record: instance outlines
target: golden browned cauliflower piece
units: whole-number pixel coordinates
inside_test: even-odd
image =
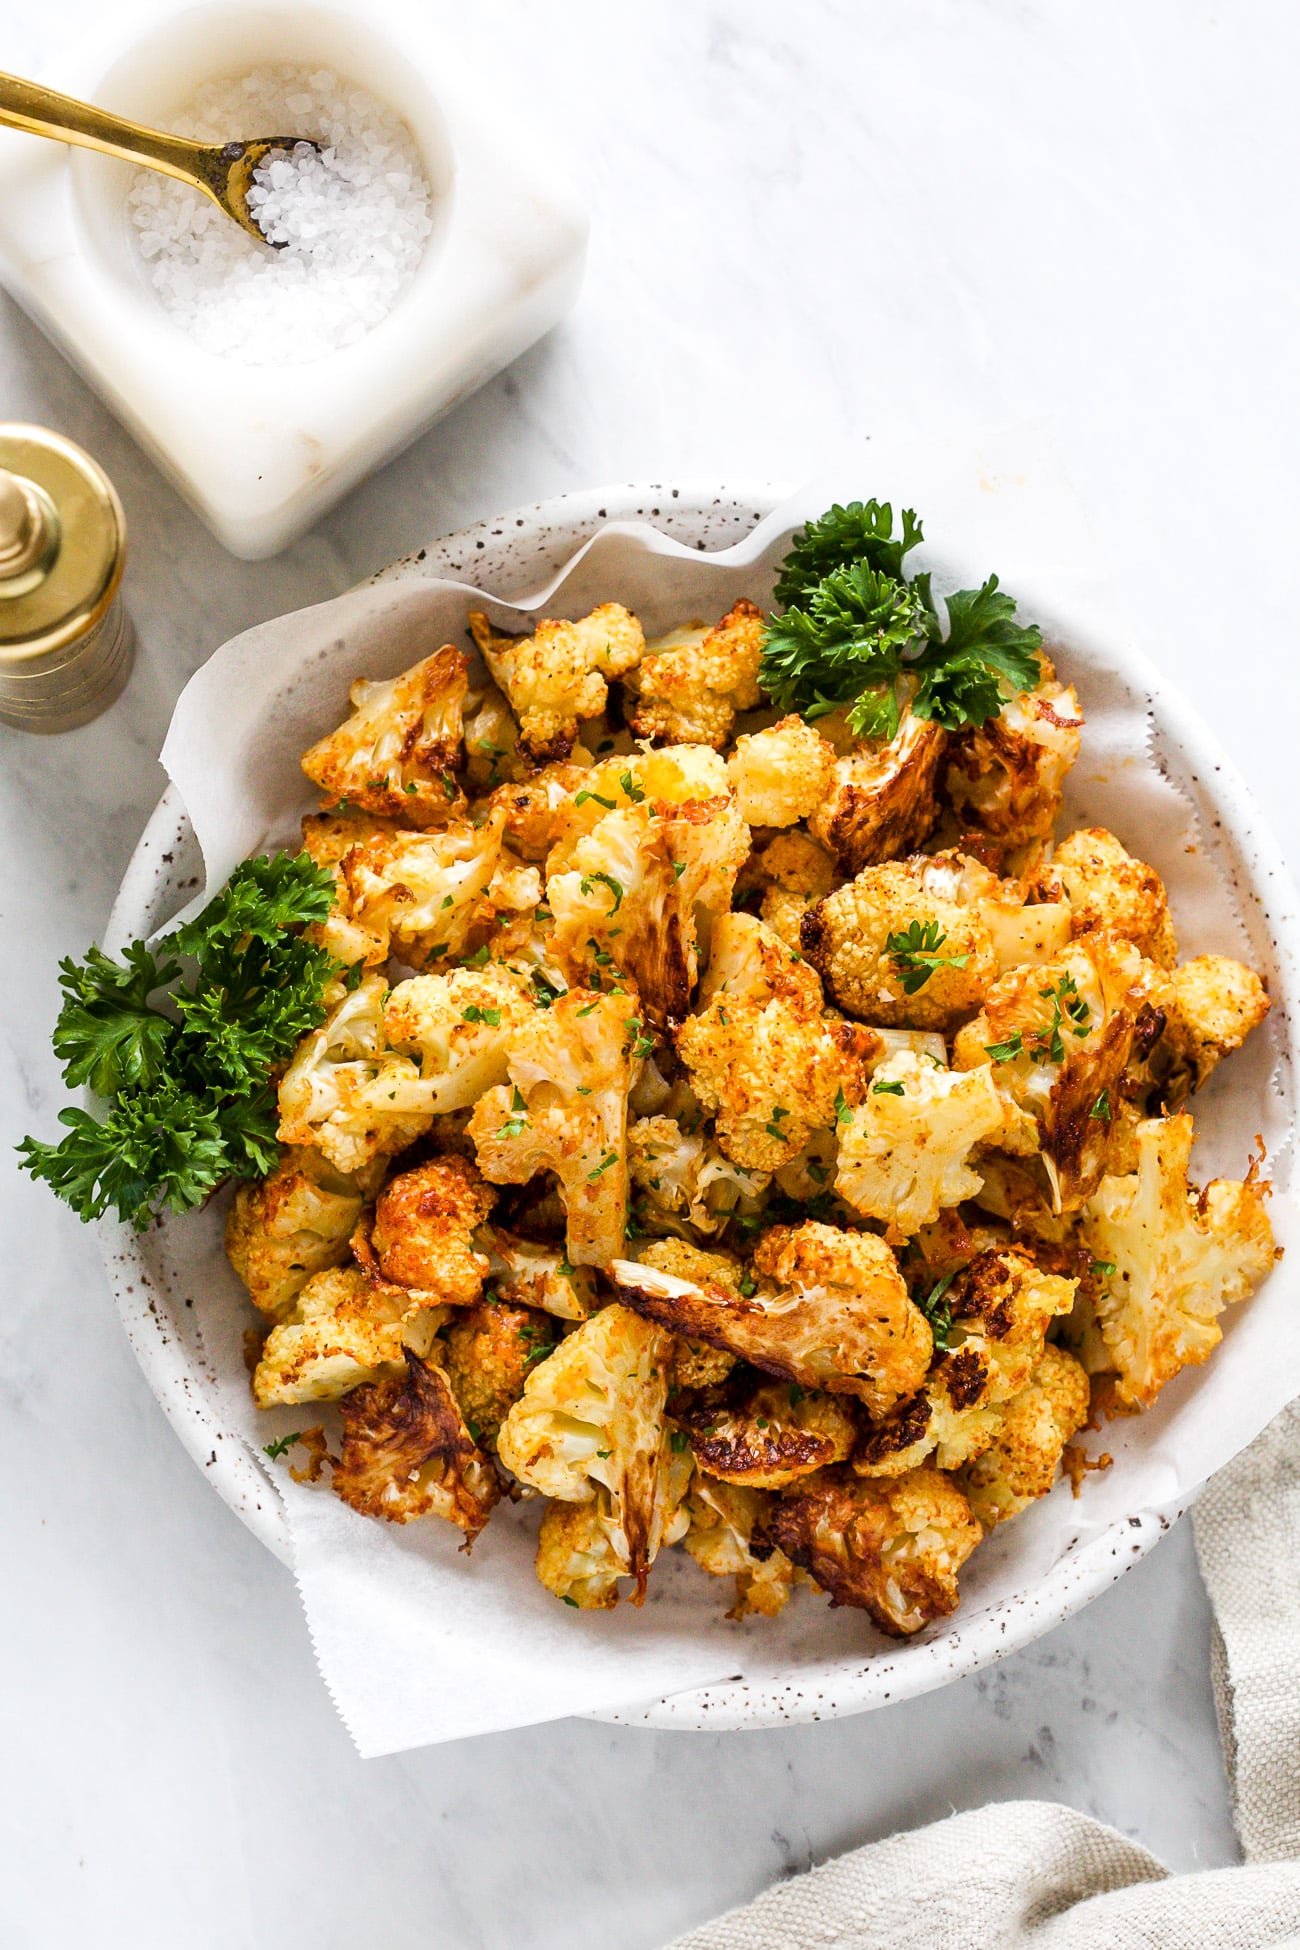
[[[471,1435],[479,1443],[494,1447],[501,1424],[515,1402],[521,1398],[530,1369],[553,1350],[556,1330],[549,1316],[532,1309],[500,1302],[483,1302],[455,1315],[445,1333],[445,1369]]]
[[[978,1008],[999,970],[992,939],[978,909],[963,895],[962,872],[968,868],[988,879],[976,861],[919,855],[863,868],[853,881],[808,909],[801,926],[802,948],[822,975],[831,998],[851,1014],[877,1024],[944,1030]]]
[[[747,1170],[731,1161],[703,1131],[686,1131],[670,1116],[662,1114],[639,1119],[628,1127],[627,1142],[630,1175],[638,1197],[638,1216],[645,1231],[674,1231],[684,1224],[707,1235],[719,1232],[738,1211],[755,1211],[769,1183],[769,1173]]]
[[[629,1183],[626,1149],[627,1112],[634,1044],[639,1035],[633,998],[575,988],[556,999],[548,1011],[538,1010],[513,1033],[506,1061],[511,1084],[488,1090],[478,1101],[469,1126],[482,1174],[495,1184],[525,1184],[542,1172],[554,1172],[565,1208],[567,1258],[577,1265],[604,1266],[621,1250],[626,1232]]]
[[[1044,1347],[1026,1385],[1001,1408],[995,1441],[957,1477],[975,1516],[986,1531],[1015,1516],[1051,1490],[1056,1479],[1065,1445],[1088,1419],[1090,1410],[1090,1379],[1078,1362],[1065,1350],[1049,1344]]]
[[[283,1150],[277,1167],[263,1180],[237,1186],[225,1228],[226,1256],[259,1310],[275,1319],[285,1318],[311,1275],[346,1261],[349,1239],[363,1207],[364,1193],[356,1178],[337,1171],[313,1147],[297,1146]]]
[[[496,1295],[516,1306],[540,1310],[557,1318],[567,1320],[584,1320],[597,1306],[595,1280],[590,1268],[570,1263],[562,1246],[525,1240],[499,1226],[483,1227],[478,1240],[489,1256],[490,1274]]]
[[[1270,1269],[1277,1254],[1266,1207],[1267,1183],[1213,1180],[1197,1195],[1187,1176],[1194,1129],[1190,1115],[1183,1113],[1168,1118],[1144,1120],[1137,1128],[1137,1170],[1131,1174],[1105,1177],[1084,1207],[1079,1228],[1103,1275],[1096,1303],[1098,1323],[1116,1382],[1119,1403],[1134,1408],[1148,1407],[1165,1383],[1183,1367],[1203,1362],[1222,1338],[1219,1317],[1225,1306],[1248,1297]]]
[[[1270,1000],[1261,978],[1246,965],[1222,956],[1203,954],[1173,969],[1159,1001],[1165,1015],[1164,1031],[1151,1054],[1151,1070],[1167,1106],[1176,1108],[1190,1093],[1201,1088],[1223,1057],[1238,1049],[1269,1012]]]
[[[484,1093],[506,1077],[509,1050],[539,1012],[533,992],[521,974],[496,962],[477,968],[454,968],[444,973],[415,976],[392,989],[383,1014],[383,1031],[390,1047],[406,1057],[417,1081],[409,1090],[409,1099],[441,1115],[480,1102]]]
[[[618,603],[604,603],[578,621],[540,619],[529,636],[499,635],[483,612],[469,612],[470,633],[519,724],[519,745],[527,757],[537,764],[566,759],[576,743],[579,720],[600,716],[608,698],[606,679],[627,673],[638,663],[646,646],[638,619]]]
[[[361,961],[372,967],[385,961],[388,951],[387,933],[374,931],[353,918],[342,863],[355,848],[373,841],[388,839],[400,830],[394,822],[345,811],[306,815],[301,822],[302,848],[317,865],[330,871],[335,889],[332,912],[325,922],[309,925],[304,931],[305,937],[326,949],[347,967]]]
[[[902,1050],[877,1067],[868,1096],[839,1123],[839,1150],[835,1189],[859,1214],[885,1222],[890,1243],[898,1243],[938,1217],[943,1208],[957,1205],[979,1190],[981,1178],[968,1162],[974,1149],[1002,1126],[1003,1112],[990,1065],[966,1072],[952,1072],[913,1052]]]
[[[303,755],[302,770],[328,795],[362,811],[388,817],[407,827],[437,826],[464,813],[466,803],[456,776],[464,761],[462,742],[462,707],[467,688],[468,657],[450,643],[393,680],[357,679],[350,688],[352,716]]]
[[[816,1129],[831,1127],[842,1108],[862,1101],[880,1044],[873,1032],[823,1013],[821,987],[816,974],[758,919],[742,914],[719,915],[714,927],[710,965],[701,993],[703,1007],[677,1030],[676,1045],[697,1098],[714,1114],[718,1144],[735,1163],[749,1170],[775,1171],[803,1149]]]
[[[831,856],[807,834],[800,829],[779,832],[763,852],[750,858],[763,890],[759,917],[793,949],[800,950],[800,923],[807,908],[830,893],[836,884],[836,868]]]
[[[1095,827],[1075,831],[1055,848],[1050,863],[1038,871],[1037,884],[1047,898],[1059,898],[1062,890],[1070,905],[1074,935],[1098,928],[1132,942],[1146,958],[1164,968],[1172,967],[1176,954],[1176,940],[1166,892],[1159,874],[1144,862],[1130,855],[1118,839],[1106,829]]]
[[[835,757],[833,750],[805,720],[792,714],[769,728],[738,737],[728,763],[728,775],[742,818],[751,826],[787,828],[808,817],[824,802],[830,786]]]
[[[271,1329],[252,1377],[252,1395],[260,1408],[336,1399],[359,1384],[400,1371],[407,1348],[427,1356],[446,1310],[412,1303],[409,1293],[370,1279],[357,1267],[341,1267],[314,1274],[300,1291],[292,1314]]]
[[[616,1260],[611,1270],[625,1303],[673,1332],[721,1347],[765,1372],[809,1388],[855,1396],[881,1416],[920,1385],[929,1364],[933,1339],[923,1318],[911,1302],[891,1250],[874,1234],[843,1232],[815,1221],[795,1227],[773,1227],[758,1241],[752,1271],[735,1282],[732,1261],[676,1240],[656,1241],[644,1248],[639,1262]]]
[[[1083,722],[1076,691],[1058,683],[1049,660],[1043,656],[1041,681],[1033,690],[1013,697],[996,717],[953,737],[944,774],[945,789],[960,818],[1013,849],[1049,837],[1061,805],[1065,778],[1078,756]]]
[[[751,1614],[774,1618],[783,1608],[793,1588],[794,1566],[781,1550],[769,1546],[761,1557],[751,1548],[752,1533],[771,1500],[758,1491],[698,1475],[692,1480],[687,1499],[689,1526],[684,1539],[685,1548],[700,1567],[710,1575],[735,1577],[736,1605],[727,1615],[737,1620]]]
[[[863,1434],[854,1455],[854,1468],[866,1475],[896,1475],[929,1457],[946,1470],[979,1456],[996,1438],[1001,1407],[1027,1385],[1053,1320],[1069,1313],[1075,1299],[1076,1280],[1044,1272],[1024,1249],[1012,1246],[983,1250],[950,1280],[940,1282],[931,1297],[931,1315],[943,1346],[924,1388]]]
[[[497,786],[484,803],[489,814],[505,810],[505,842],[527,861],[542,862],[568,828],[574,796],[583,786],[589,768],[574,761],[547,765],[519,781]]]
[[[392,954],[414,967],[464,953],[473,923],[491,904],[501,856],[505,811],[500,807],[480,826],[456,820],[437,832],[383,832],[352,847],[339,861],[334,912],[309,932],[342,962],[384,962]]]
[[[797,1383],[745,1379],[719,1403],[681,1403],[672,1410],[674,1420],[686,1431],[697,1467],[712,1476],[757,1489],[779,1489],[823,1467],[848,1459],[857,1437],[857,1424],[845,1401],[825,1392],[802,1389]]]
[[[627,679],[629,723],[635,735],[661,742],[701,743],[720,751],[728,741],[737,710],[754,709],[763,699],[756,679],[762,650],[763,612],[742,597],[715,627],[699,624],[680,629],[647,645],[638,669]]]
[[[984,1534],[959,1487],[935,1469],[918,1468],[887,1483],[862,1481],[845,1469],[831,1469],[768,1504],[754,1532],[755,1543],[775,1545],[831,1594],[833,1604],[864,1608],[883,1632],[904,1637],[956,1609],[959,1597],[957,1574]]]
[[[353,1390],[339,1404],[344,1429],[340,1456],[333,1469],[334,1493],[362,1515],[403,1523],[428,1515],[441,1517],[464,1531],[467,1547],[484,1527],[501,1493],[496,1473],[466,1428],[446,1373],[407,1351],[404,1375],[386,1377]]]
[[[465,706],[463,739],[467,758],[466,776],[472,792],[480,794],[493,791],[504,782],[513,782],[525,776],[527,763],[518,750],[519,734],[518,726],[501,691],[491,681],[468,694]]]
[[[993,1063],[995,1081],[1006,1107],[1006,1122],[998,1144],[1019,1155],[1041,1150],[1055,1212],[1074,1212],[1094,1190],[1107,1164],[1111,1126],[1119,1109],[1119,1085],[1132,1049],[1136,1023],[1153,972],[1133,946],[1095,931],[1072,943],[1059,958],[1039,967],[1013,970],[991,987],[982,1012],[958,1031],[953,1044],[954,1067],[973,1070]]]
[[[389,1179],[377,1201],[367,1243],[383,1280],[427,1293],[434,1303],[469,1306],[478,1299],[490,1269],[489,1257],[475,1243],[475,1231],[488,1217],[496,1196],[469,1160],[455,1154],[439,1157]]]
[[[385,1033],[386,982],[380,973],[367,974],[353,991],[345,993],[320,1027],[303,1038],[281,1080],[278,1093],[280,1141],[293,1146],[316,1146],[339,1171],[355,1172],[408,1146],[427,1131],[438,1107],[415,1062],[391,1049]]]
[[[834,855],[845,872],[854,875],[866,866],[907,854],[923,844],[940,816],[935,786],[949,735],[941,726],[906,713],[892,741],[863,743],[836,760],[830,790],[809,821],[812,835]]]
[[[564,871],[548,870],[545,894],[555,921],[554,950],[575,981],[589,981],[596,970],[612,965],[635,984],[648,1020],[661,1030],[683,1019],[689,1006],[698,973],[697,914],[722,914],[729,908],[736,875],[749,849],[749,834],[730,795],[675,805],[642,801],[607,814],[567,851]]]

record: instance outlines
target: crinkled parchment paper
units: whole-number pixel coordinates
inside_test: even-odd
[[[502,1507],[468,1556],[447,1524],[384,1525],[358,1517],[325,1489],[296,1485],[283,1464],[265,1465],[285,1505],[303,1603],[326,1684],[363,1754],[373,1754],[574,1714],[625,1706],[741,1675],[760,1683],[840,1659],[856,1664],[887,1648],[864,1619],[801,1591],[779,1621],[726,1622],[730,1583],[706,1577],[678,1551],[660,1558],[644,1608],[586,1615],[560,1605],[536,1583],[531,1563],[538,1506]],[[517,628],[530,612],[578,615],[601,599],[627,603],[652,633],[692,617],[717,617],[741,593],[764,602],[790,530],[834,500],[874,494],[920,510],[933,545],[923,550],[940,589],[978,581],[994,568],[1045,632],[1063,674],[1078,685],[1087,719],[1082,757],[1071,782],[1067,820],[1108,825],[1165,876],[1185,956],[1212,949],[1245,956],[1280,980],[1279,963],[1251,883],[1248,823],[1238,811],[1224,835],[1201,829],[1191,802],[1157,763],[1162,677],[1133,657],[1109,611],[1079,513],[1050,462],[1022,440],[1012,451],[871,440],[814,480],[729,551],[702,555],[646,525],[609,524],[545,586],[486,605],[499,623]],[[256,628],[219,649],[179,701],[162,757],[195,825],[213,889],[247,853],[295,840],[298,817],[314,804],[298,755],[343,716],[354,676],[388,677],[464,631],[471,589],[412,571]],[[1016,1603],[1066,1551],[1134,1513],[1174,1509],[1255,1435],[1291,1395],[1300,1351],[1300,1323],[1286,1266],[1229,1321],[1225,1346],[1206,1368],[1179,1377],[1148,1415],[1112,1424],[1091,1444],[1114,1454],[1114,1467],[1088,1477],[1077,1501],[1064,1486],[981,1548],[965,1569],[962,1612],[936,1630],[950,1635],[984,1607]],[[319,1418],[309,1409],[259,1416],[249,1398],[242,1342],[253,1315],[220,1250],[225,1201],[164,1229],[169,1276],[194,1305],[230,1423],[258,1457],[269,1438]],[[1274,1021],[1216,1077],[1198,1105],[1200,1174],[1242,1172],[1257,1132],[1265,1136],[1279,1181],[1287,1177],[1290,1100],[1278,1063],[1282,1042]],[[1295,1228],[1290,1196],[1280,1181],[1273,1214],[1284,1243]]]

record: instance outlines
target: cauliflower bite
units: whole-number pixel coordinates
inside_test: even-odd
[[[527,861],[541,863],[568,828],[574,797],[582,789],[589,768],[576,762],[549,764],[524,779],[495,788],[484,802],[488,815],[505,811],[505,842]]]
[[[406,1055],[417,1079],[410,1096],[438,1114],[470,1107],[507,1075],[508,1049],[538,1013],[535,999],[521,974],[491,961],[480,969],[456,968],[443,973],[415,976],[392,989],[384,1012],[383,1029],[390,1046]]]
[[[756,1543],[775,1545],[831,1594],[833,1604],[864,1608],[884,1633],[904,1637],[956,1609],[959,1597],[957,1574],[984,1534],[960,1488],[934,1468],[918,1468],[885,1484],[863,1481],[844,1469],[830,1469],[767,1505],[754,1534]]]
[[[519,753],[519,729],[504,696],[494,683],[488,682],[482,688],[471,692],[465,700],[463,741],[466,755],[466,779],[474,793],[489,793],[505,782],[517,781],[525,776],[526,762]]]
[[[755,1210],[770,1181],[767,1172],[747,1171],[732,1161],[702,1132],[685,1132],[674,1118],[662,1114],[643,1118],[629,1126],[627,1136],[628,1161],[632,1184],[638,1194],[638,1215],[645,1229],[674,1231],[681,1222],[706,1235],[718,1233],[739,1210]]]
[[[699,624],[680,629],[647,645],[638,669],[627,680],[629,725],[636,735],[660,742],[700,743],[720,751],[727,742],[738,710],[753,709],[763,701],[757,678],[762,649],[764,619],[762,611],[742,597],[713,628]]]
[[[566,759],[576,743],[579,720],[597,717],[604,711],[608,695],[606,679],[624,674],[638,664],[645,646],[641,625],[629,611],[617,603],[604,603],[578,621],[540,619],[531,634],[517,637],[499,634],[482,611],[469,613],[469,626],[474,641],[519,723],[519,748],[535,764]]]
[[[1251,1031],[1261,1023],[1272,1005],[1263,983],[1254,971],[1231,958],[1203,954],[1174,969],[1159,1000],[1165,1016],[1164,1032],[1152,1051],[1150,1067],[1167,1106],[1174,1109],[1191,1093],[1201,1088],[1222,1058],[1239,1048]]]
[[[1044,1347],[1026,1385],[1002,1407],[994,1442],[962,1470],[958,1479],[976,1518],[986,1531],[1024,1511],[1033,1501],[1049,1493],[1056,1480],[1065,1445],[1090,1417],[1090,1385],[1087,1373],[1066,1350],[1049,1344]]]
[[[615,1261],[611,1273],[626,1304],[675,1333],[720,1347],[765,1372],[809,1388],[855,1396],[880,1415],[919,1386],[929,1365],[933,1339],[923,1317],[912,1304],[891,1250],[875,1234],[845,1232],[810,1220],[799,1227],[772,1227],[758,1242],[750,1274],[735,1280],[733,1261],[673,1239],[645,1246],[639,1262]]]
[[[557,998],[548,1011],[537,1010],[512,1033],[506,1059],[510,1084],[485,1091],[468,1125],[483,1175],[495,1184],[525,1184],[543,1170],[555,1173],[565,1209],[567,1258],[576,1265],[605,1266],[622,1249],[626,1229],[629,1183],[626,1145],[627,1099],[631,1082],[633,1042],[639,1035],[634,999],[624,995],[601,995],[578,987]]]
[[[467,688],[468,657],[450,643],[397,677],[389,680],[358,679],[350,688],[351,717],[302,756],[302,770],[327,794],[362,811],[392,818],[407,827],[436,826],[464,813],[466,803],[456,777],[465,759],[462,746],[462,708]]]
[[[877,1067],[868,1096],[840,1125],[836,1191],[861,1215],[886,1222],[888,1239],[896,1244],[939,1216],[941,1210],[971,1197],[980,1188],[980,1174],[970,1169],[968,1159],[977,1145],[1001,1127],[1004,1117],[990,1065],[963,1073],[938,1068],[933,1061],[904,1050]]]
[[[1079,753],[1083,720],[1074,687],[1059,685],[1049,660],[1042,656],[1042,678],[1034,690],[1013,697],[995,718],[953,736],[943,779],[947,795],[960,818],[1012,849],[1049,837],[1061,805],[1065,778]]]
[[[348,1258],[348,1242],[362,1209],[365,1195],[357,1179],[334,1169],[320,1152],[306,1145],[283,1150],[276,1168],[262,1181],[237,1186],[225,1226],[225,1249],[228,1260],[259,1310],[277,1320],[289,1314],[310,1275],[341,1264]]]
[[[555,1344],[555,1329],[549,1316],[527,1307],[487,1301],[457,1313],[445,1331],[445,1363],[447,1375],[471,1436],[478,1442],[494,1447],[502,1422],[522,1393],[530,1368],[550,1354]]]
[[[316,931],[322,943],[342,960],[386,961],[390,953],[414,967],[464,952],[472,925],[487,903],[500,861],[505,812],[500,808],[480,827],[458,820],[435,832],[390,832],[358,843],[343,856],[338,871],[339,888],[332,916]],[[364,954],[346,953],[349,932],[364,946]]]
[[[979,1008],[998,971],[991,936],[978,911],[963,896],[962,871],[969,866],[982,876],[986,870],[961,858],[917,856],[864,868],[851,883],[810,907],[800,928],[803,950],[821,974],[832,999],[851,1014],[872,1023],[944,1030]]]
[[[751,826],[787,828],[810,816],[824,801],[830,788],[835,758],[832,747],[804,720],[792,714],[768,729],[738,737],[728,763],[728,773],[742,818]]]
[[[774,1618],[784,1608],[793,1587],[794,1567],[782,1551],[770,1547],[761,1558],[751,1549],[752,1534],[770,1500],[760,1492],[698,1475],[691,1482],[686,1504],[690,1524],[684,1538],[685,1548],[702,1570],[714,1576],[730,1576],[735,1578],[736,1604],[727,1615],[735,1620],[753,1614]]]
[[[748,1379],[721,1404],[678,1404],[672,1411],[674,1420],[686,1431],[697,1467],[712,1476],[757,1489],[779,1489],[825,1466],[848,1459],[856,1441],[857,1425],[847,1403],[828,1393],[806,1390],[792,1383]]]
[[[368,1243],[381,1276],[386,1282],[428,1293],[436,1303],[470,1306],[478,1299],[490,1267],[489,1258],[474,1243],[475,1231],[488,1217],[496,1196],[467,1158],[448,1154],[391,1178],[376,1202]]]
[[[384,1004],[389,991],[382,974],[368,974],[336,1004],[320,1027],[302,1039],[281,1080],[278,1092],[280,1142],[297,1146],[316,1146],[338,1171],[355,1172],[406,1147],[426,1132],[439,1105],[427,1101],[416,1064],[391,1050],[385,1037]]]
[[[1000,1408],[1028,1383],[1052,1321],[1071,1312],[1078,1282],[1042,1270],[1025,1250],[1012,1246],[983,1250],[952,1279],[941,1282],[932,1297],[932,1318],[942,1321],[942,1349],[923,1390],[899,1404],[893,1414],[862,1434],[853,1459],[855,1470],[866,1475],[897,1475],[930,1457],[945,1470],[978,1457],[997,1437]]]
[[[483,1228],[478,1238],[488,1256],[490,1273],[496,1295],[518,1307],[537,1309],[562,1320],[584,1320],[597,1306],[594,1277],[589,1268],[570,1263],[561,1247],[522,1239],[498,1226]]]
[[[635,984],[648,1018],[660,1030],[681,1020],[688,1010],[698,971],[696,917],[699,910],[722,914],[729,908],[734,880],[749,849],[749,833],[729,796],[677,805],[640,803],[607,814],[572,846],[565,871],[548,870],[546,896],[555,921],[554,949],[575,980],[588,980],[595,968],[612,964]]]
[[[618,1528],[609,1522],[601,1496],[587,1503],[548,1503],[539,1531],[536,1571],[539,1581],[556,1596],[578,1609],[610,1609],[618,1602],[618,1579],[629,1575],[621,1555]],[[662,1475],[662,1545],[680,1542],[690,1520],[683,1502],[693,1467],[689,1452],[679,1455],[670,1451]]]
[[[1075,1212],[1098,1184],[1109,1154],[1111,1126],[1120,1105],[1120,1080],[1130,1057],[1138,1014],[1144,1003],[1151,971],[1131,944],[1096,931],[1071,944],[1059,958],[1040,967],[1013,970],[991,987],[982,1012],[959,1030],[953,1042],[953,1066],[965,1070],[984,1069],[992,1058],[996,1085],[1007,1107],[1001,1146],[1020,1155],[1040,1149],[1055,1212]]]
[[[353,915],[342,864],[347,855],[360,845],[389,838],[399,830],[394,822],[343,812],[325,812],[305,816],[301,822],[302,848],[317,865],[330,871],[335,890],[332,909],[328,920],[304,928],[304,937],[330,953],[347,968],[361,962],[371,967],[380,964],[388,957],[388,933],[363,926]]]
[[[406,1348],[427,1356],[446,1310],[414,1306],[408,1293],[369,1279],[357,1267],[341,1267],[314,1274],[304,1285],[288,1318],[271,1328],[252,1376],[253,1397],[260,1408],[336,1399],[359,1384],[400,1371]]]
[[[638,1603],[671,1515],[670,1445],[664,1419],[672,1344],[667,1335],[623,1306],[611,1304],[596,1312],[528,1373],[522,1398],[512,1406],[498,1434],[498,1457],[523,1483],[562,1503],[598,1503],[601,1525],[612,1545],[620,1575],[635,1578]]]
[[[698,1100],[714,1114],[718,1145],[734,1162],[748,1170],[775,1171],[804,1149],[815,1130],[832,1126],[842,1108],[862,1102],[880,1045],[874,1032],[823,1013],[821,986],[815,973],[757,918],[741,914],[720,915],[714,927],[710,964],[701,992],[703,1007],[677,1030],[676,1046]]]
[[[834,890],[837,877],[835,865],[829,853],[801,829],[779,832],[762,853],[751,856],[752,867],[763,890],[759,916],[791,949],[800,950],[800,926],[805,909]]]
[[[913,851],[925,841],[938,820],[937,776],[949,735],[941,726],[906,713],[892,741],[861,744],[835,761],[829,790],[808,821],[813,837],[824,845],[848,874]]]
[[[1176,940],[1163,881],[1152,867],[1130,855],[1115,836],[1101,827],[1076,830],[1055,848],[1049,865],[1039,870],[1036,882],[1047,896],[1062,889],[1070,905],[1075,935],[1097,928],[1132,942],[1148,960],[1169,969],[1176,958]]]
[[[1225,1306],[1248,1297],[1274,1263],[1276,1251],[1266,1208],[1267,1185],[1214,1179],[1198,1196],[1187,1177],[1193,1134],[1192,1117],[1185,1114],[1142,1121],[1137,1130],[1138,1169],[1130,1175],[1105,1177],[1084,1208],[1079,1229],[1104,1272],[1095,1306],[1121,1406],[1148,1407],[1165,1383],[1183,1367],[1203,1362],[1222,1337],[1218,1318]]]
[[[353,1390],[340,1404],[343,1432],[341,1454],[332,1471],[335,1494],[361,1514],[403,1524],[427,1515],[441,1517],[463,1530],[467,1547],[484,1527],[500,1495],[500,1486],[491,1465],[467,1430],[445,1372],[406,1352],[404,1374],[384,1378]]]

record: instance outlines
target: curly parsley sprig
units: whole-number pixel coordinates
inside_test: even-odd
[[[262,1176],[277,1159],[274,1076],[301,1039],[325,1018],[324,989],[340,970],[333,957],[301,936],[300,928],[328,917],[333,881],[305,854],[281,854],[245,862],[196,919],[175,930],[152,951],[140,940],[129,945],[120,962],[93,947],[79,964],[68,959],[59,965],[63,1004],[52,1039],[69,1087],[87,1085],[106,1104],[102,1118],[75,1107],[59,1113],[66,1134],[55,1144],[26,1137],[18,1147],[23,1167],[88,1221],[111,1209],[141,1230],[163,1209],[182,1212],[202,1203],[225,1179]]]
[[[902,560],[923,538],[922,525],[910,508],[901,512],[900,533],[894,536],[892,505],[873,501],[837,505],[795,535],[776,582],[775,594],[786,610],[767,624],[758,681],[777,708],[813,719],[847,705],[849,730],[861,737],[890,738],[897,732],[903,709],[952,729],[982,724],[1040,679],[1041,633],[1036,626],[1016,624],[1014,600],[1002,591],[994,574],[977,590],[955,591],[946,599],[947,631],[943,633],[927,574],[907,575]]]

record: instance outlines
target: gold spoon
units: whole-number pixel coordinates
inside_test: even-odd
[[[155,130],[18,77],[0,73],[0,124],[98,151],[162,172],[201,191],[257,241],[273,248],[284,247],[264,233],[247,201],[255,170],[272,151],[290,151],[301,141],[318,150],[320,145],[306,137],[284,136],[211,144]]]

